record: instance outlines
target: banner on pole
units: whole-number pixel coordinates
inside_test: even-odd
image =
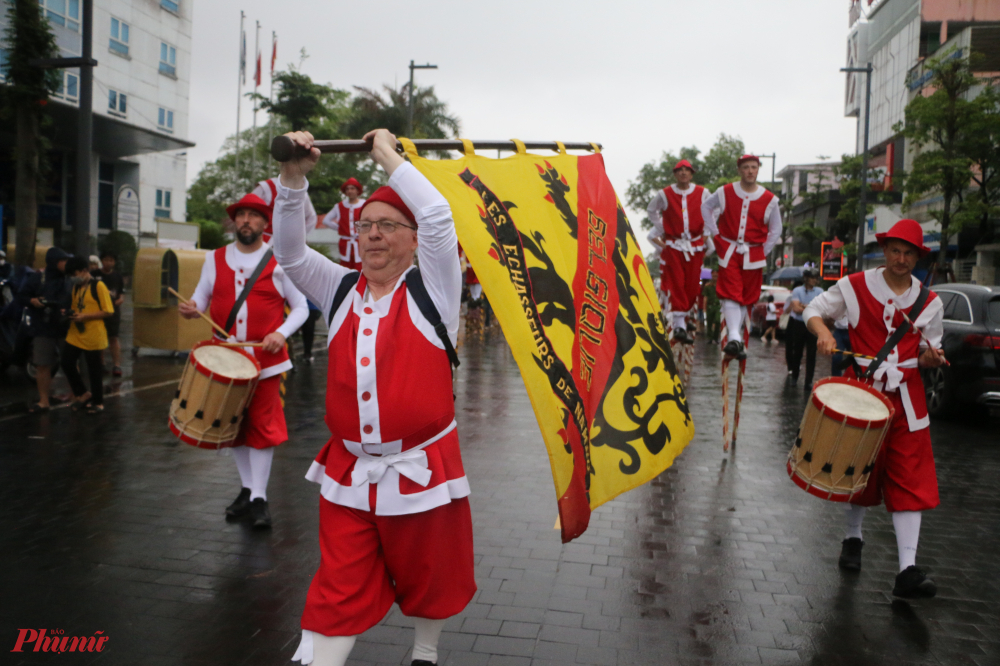
[[[408,140],[402,140],[410,160],[449,201],[460,241],[484,289],[519,366],[550,458],[564,543],[586,531],[592,509],[652,479],[668,468],[694,435],[694,428],[660,315],[656,292],[639,246],[604,169],[603,155],[559,155],[549,157],[527,154],[521,145],[518,154],[502,160],[476,156],[469,141],[465,156],[457,160],[422,159]]]

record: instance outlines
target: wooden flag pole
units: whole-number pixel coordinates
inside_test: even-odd
[[[365,153],[372,151],[372,143],[364,140],[316,140],[313,145],[323,153]],[[297,148],[293,141],[285,135],[274,137],[271,144],[271,155],[277,162],[285,162],[297,155],[304,155],[304,150]],[[464,150],[464,143],[460,140],[438,139],[417,139],[412,141],[417,150]],[[516,151],[518,146],[511,140],[474,140],[472,143],[475,149]],[[524,141],[525,149],[560,151],[559,144],[554,141]],[[600,150],[603,145],[584,142],[567,142],[562,145],[566,150],[581,150],[594,151],[595,147]],[[402,152],[403,148],[401,142],[397,141],[396,151]]]

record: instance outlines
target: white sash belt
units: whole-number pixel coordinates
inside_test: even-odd
[[[883,390],[888,392],[896,390],[903,386],[902,381],[904,374],[901,369],[918,368],[918,358],[912,358],[901,362],[884,361],[875,372],[873,378],[875,382],[875,387],[879,390]],[[873,362],[869,359],[855,357],[856,362],[860,365],[867,368]]]
[[[454,429],[457,425],[454,419],[449,426],[431,438],[415,447],[404,451],[399,451],[402,445],[402,440],[396,440],[379,444],[361,443],[344,440],[344,444],[348,451],[359,458],[352,473],[352,485],[356,487],[367,483],[378,484],[382,479],[386,471],[391,467],[401,475],[410,479],[422,487],[427,487],[431,479],[432,473],[429,469],[427,455],[423,449],[439,440]],[[374,449],[393,451],[397,452],[378,455],[369,454]]]
[[[684,232],[679,239],[664,240],[664,245],[678,251],[683,253],[685,261],[690,261],[692,255],[705,249],[703,243],[696,248],[693,244],[702,240],[702,236],[691,237],[689,232]]]

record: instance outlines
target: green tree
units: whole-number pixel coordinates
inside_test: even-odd
[[[834,175],[838,182],[839,190],[844,199],[836,216],[831,222],[831,233],[845,241],[844,249],[849,257],[857,253],[857,242],[859,219],[860,196],[862,184],[862,156],[843,154],[840,165],[834,168]],[[866,214],[872,212],[876,203],[892,204],[892,193],[888,191],[873,191],[869,188],[866,197]],[[870,168],[865,182],[870,183],[878,179],[881,173],[876,169]],[[893,180],[894,188],[904,181],[903,175],[895,174]]]
[[[994,235],[994,227],[990,220],[1000,215],[1000,88],[995,85],[988,85],[973,101],[973,110],[965,136],[963,150],[970,158],[973,166],[971,177],[976,189],[970,193],[966,203],[970,206],[970,212],[979,217],[979,242],[992,242]]]
[[[712,191],[725,184],[740,179],[735,161],[745,152],[742,140],[721,133],[716,142],[705,157],[701,159],[701,151],[695,146],[681,148],[678,154],[664,151],[658,161],[650,162],[642,166],[635,180],[629,182],[626,192],[626,204],[633,210],[645,212],[650,202],[657,192],[674,183],[673,168],[680,159],[687,159],[696,169],[693,182]],[[652,223],[645,214],[640,222],[640,228],[648,229],[652,228]]]
[[[825,172],[821,169],[815,172],[817,177],[809,186],[803,196],[804,210],[813,214],[792,230],[795,238],[807,241],[808,253],[802,260],[818,261],[818,254],[815,242],[825,240],[828,236],[828,232],[817,225],[817,219],[816,214],[819,208],[827,200]]]
[[[966,195],[972,176],[972,160],[967,151],[969,141],[968,133],[975,124],[976,106],[968,97],[969,90],[978,83],[967,58],[956,57],[953,48],[939,56],[924,61],[924,70],[931,75],[927,87],[933,91],[929,96],[918,95],[905,107],[905,121],[896,124],[893,129],[906,137],[917,150],[905,187],[904,207],[909,207],[932,193],[941,195],[942,203],[941,208],[929,212],[941,225],[941,237],[938,262],[945,263],[949,238],[960,231],[964,225],[976,216],[976,207],[966,206]]]
[[[41,196],[39,182],[44,166],[44,150],[47,143],[40,132],[49,95],[57,90],[62,80],[62,70],[44,70],[29,64],[32,59],[56,57],[57,53],[55,39],[38,3],[33,1],[17,1],[8,3],[7,12],[8,24],[3,38],[8,46],[7,60],[3,73],[7,85],[0,87],[4,114],[8,118],[14,116],[17,137],[15,150],[16,172],[15,200],[16,222],[16,249],[15,264],[31,265],[34,259],[38,206]]]
[[[351,103],[352,116],[343,126],[343,133],[352,138],[359,138],[372,129],[384,128],[398,136],[404,136],[408,112],[409,82],[397,89],[385,84],[382,91],[355,86],[356,94]],[[460,120],[448,112],[447,104],[438,98],[432,86],[424,88],[415,85],[413,101],[413,124],[412,139],[432,139],[455,138],[459,136]]]

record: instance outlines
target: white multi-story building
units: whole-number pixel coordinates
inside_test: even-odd
[[[186,140],[188,130],[193,0],[94,0],[92,56],[100,63],[93,70],[93,144],[92,157],[91,236],[97,236],[117,228],[148,242],[155,237],[158,219],[186,220],[186,150],[195,144]],[[74,173],[79,92],[79,69],[63,69],[63,85],[47,108],[52,116],[54,137],[50,159],[52,173],[45,198],[39,212],[39,228],[52,228],[56,242],[69,246],[74,217]],[[38,0],[56,37],[60,57],[81,56],[81,0]],[[0,202],[6,210],[13,202],[13,188],[12,184],[0,186]],[[0,18],[0,30],[4,29],[8,20],[5,12]],[[16,213],[11,220],[5,212],[5,222],[16,224]]]

